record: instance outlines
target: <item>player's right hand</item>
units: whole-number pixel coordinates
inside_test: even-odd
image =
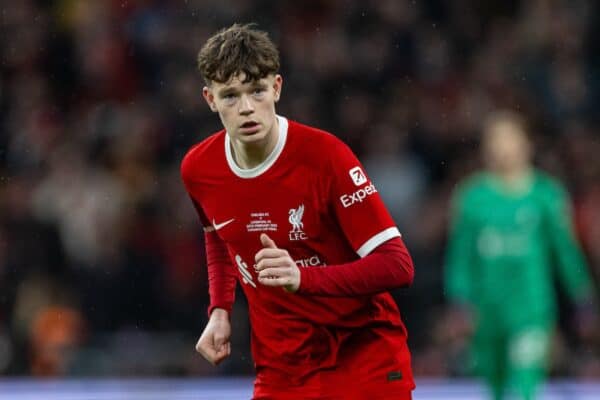
[[[216,307],[212,312],[209,321],[204,330],[195,347],[197,352],[201,354],[204,358],[212,364],[217,365],[231,354],[230,338],[231,334],[231,326],[227,311]]]

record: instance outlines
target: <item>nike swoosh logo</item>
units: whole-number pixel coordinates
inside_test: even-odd
[[[217,224],[213,217],[213,226],[215,230],[218,230],[224,227],[229,224],[235,220],[234,218],[219,224]]]

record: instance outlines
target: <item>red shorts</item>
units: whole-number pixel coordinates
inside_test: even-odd
[[[260,394],[256,394],[256,388],[253,400],[412,400],[412,395],[410,390],[381,392],[368,391],[354,392],[341,392],[337,394],[319,394],[304,392],[287,392],[282,389],[278,391],[275,390],[265,391],[263,387]]]
[[[356,334],[341,346],[338,355],[338,361],[335,368],[319,370],[307,378],[301,386],[291,385],[280,373],[276,379],[269,379],[269,376],[258,376],[254,388],[254,400],[355,400],[412,400],[411,392],[415,388],[410,363],[410,357],[403,335],[397,335],[393,328],[368,329]]]

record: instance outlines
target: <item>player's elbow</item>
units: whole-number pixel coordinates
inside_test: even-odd
[[[413,284],[414,278],[414,266],[412,260],[407,253],[398,253],[393,259],[393,263],[391,267],[392,274],[391,279],[389,282],[393,288],[405,288],[409,287]]]
[[[412,286],[414,279],[415,272],[413,260],[405,246],[403,246],[397,250],[397,257],[395,258],[398,265],[400,286],[403,287],[408,287]]]
[[[409,258],[408,260],[403,260],[403,262],[401,262],[401,267],[404,273],[403,274],[403,282],[402,287],[411,287],[414,281],[414,265],[412,261],[413,260]]]
[[[401,273],[400,275],[401,287],[409,287],[413,284],[415,272],[414,268],[414,264],[412,258],[409,253],[405,246],[398,251],[398,255],[396,258]]]
[[[392,271],[389,283],[394,287],[406,288],[412,286],[414,279],[414,266],[413,261],[406,247],[400,238],[396,238],[387,242],[380,247],[381,252],[385,254],[385,260],[392,264],[387,266],[391,267],[388,271]]]

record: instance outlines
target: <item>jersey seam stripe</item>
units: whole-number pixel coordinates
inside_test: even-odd
[[[397,227],[390,227],[376,234],[369,239],[361,246],[356,251],[361,258],[364,257],[370,253],[377,247],[384,242],[393,238],[402,236]]]

